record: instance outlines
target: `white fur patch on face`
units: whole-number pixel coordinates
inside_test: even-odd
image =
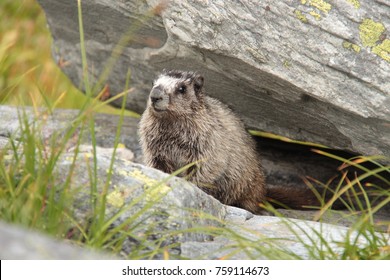
[[[166,91],[173,92],[179,80],[179,79],[173,77],[162,75],[155,81],[154,87],[160,86],[166,90]]]

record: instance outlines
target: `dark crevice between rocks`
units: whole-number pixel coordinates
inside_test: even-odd
[[[311,183],[318,191],[327,193],[327,198],[331,197],[332,193],[324,189],[324,185],[329,186],[332,191],[336,189],[342,179],[343,173],[347,172],[348,181],[352,181],[366,172],[356,167],[347,167],[339,170],[343,163],[340,161],[315,152],[315,150],[320,150],[344,159],[350,159],[359,155],[340,150],[321,148],[285,142],[277,140],[261,137],[255,137],[266,176],[267,187],[281,186],[291,188],[309,188],[305,180]],[[386,190],[390,189],[390,185],[384,181],[373,176],[370,176],[361,181],[361,184],[370,196],[373,205],[378,204],[382,199],[376,197],[377,192],[373,192],[374,188],[368,186],[374,185]],[[371,170],[379,167],[370,162],[360,163],[364,167]],[[386,180],[390,182],[390,172],[383,171],[377,174],[381,176]],[[346,208],[344,204],[339,201],[335,203],[335,208],[342,209]],[[386,205],[381,211],[390,213],[390,205]],[[360,201],[364,202],[363,196],[359,196]],[[343,186],[347,185],[347,180],[344,180]],[[359,189],[355,186],[355,190],[360,193]],[[348,199],[345,195],[343,198]]]

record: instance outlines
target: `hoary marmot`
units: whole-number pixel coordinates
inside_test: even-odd
[[[261,205],[270,194],[266,189],[265,178],[260,161],[260,157],[256,151],[255,142],[246,130],[241,120],[225,105],[219,101],[206,95],[204,89],[204,78],[197,73],[172,70],[165,71],[155,80],[151,91],[146,109],[142,116],[140,123],[140,140],[146,165],[171,173],[191,163],[197,163],[180,175],[192,182],[207,193],[213,196],[223,203],[245,209],[253,213],[262,213]],[[276,190],[274,199],[290,200],[291,195],[282,190]]]

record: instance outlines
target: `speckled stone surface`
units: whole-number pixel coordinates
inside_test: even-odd
[[[206,92],[226,103],[236,111],[249,127],[298,140],[324,144],[330,147],[368,155],[390,154],[390,85],[389,80],[390,66],[389,45],[390,7],[387,1],[293,1],[289,0],[271,1],[230,0],[220,1],[169,1],[171,5],[155,7],[162,1],[157,0],[129,1],[86,0],[82,2],[85,40],[91,80],[96,80],[105,69],[113,50],[123,35],[129,34],[128,41],[122,42],[123,52],[114,65],[106,83],[109,87],[111,97],[121,92],[125,86],[126,76],[130,68],[132,90],[127,99],[127,107],[142,113],[152,80],[163,68],[187,70],[196,70],[204,74]],[[78,26],[77,2],[69,0],[38,0],[45,12],[54,40],[53,54],[56,60],[66,61],[66,66],[61,68],[77,86],[82,84],[82,72]],[[118,107],[121,103],[120,98],[114,102]]]

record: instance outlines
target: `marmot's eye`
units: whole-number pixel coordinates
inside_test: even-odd
[[[184,94],[186,91],[186,87],[187,86],[183,85],[179,87],[178,90],[179,93]]]

